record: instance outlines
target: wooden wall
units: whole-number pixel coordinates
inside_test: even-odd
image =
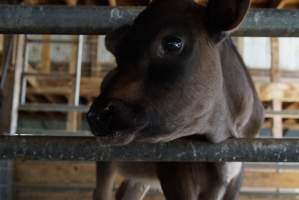
[[[95,163],[71,162],[59,162],[17,161],[15,167],[14,174],[15,196],[15,200],[92,200],[92,191],[95,186]],[[246,172],[243,186],[247,188],[255,188],[259,187],[266,188],[275,188],[279,187],[284,188],[299,188],[299,170],[281,170],[257,168],[246,169]],[[163,199],[156,195],[152,195],[146,200],[161,200]],[[257,197],[243,196],[241,200],[258,199]],[[264,197],[260,199],[268,199]]]

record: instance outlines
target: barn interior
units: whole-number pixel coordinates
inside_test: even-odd
[[[0,35],[0,54],[2,106],[0,127],[2,133],[12,133],[20,135],[83,136],[91,135],[85,119],[86,113],[93,100],[98,96],[102,79],[115,65],[114,56],[107,51],[104,43],[105,35],[88,35],[84,36],[72,35]],[[260,98],[266,108],[266,117],[260,137],[279,138],[299,138],[299,38],[272,38],[234,37],[234,41],[246,63],[253,79]],[[50,199],[61,200],[86,200],[91,199],[96,180],[95,173],[95,162],[21,161],[10,162],[0,161],[0,199],[14,200],[46,200]],[[294,163],[246,163],[245,175],[242,190],[241,200],[258,199],[256,200],[277,199],[293,200],[298,198],[299,180],[299,165]],[[1,4],[43,5],[90,6],[143,6],[149,4],[148,0],[16,0],[12,1],[0,1]],[[252,8],[293,9],[299,8],[299,0],[252,0]],[[161,192],[153,191],[145,198],[149,200],[162,200]],[[15,81],[15,66],[19,63],[22,69],[20,81]],[[14,101],[18,101],[19,106],[13,113],[12,106]],[[15,99],[14,94],[16,86],[20,91],[20,96]],[[201,4],[206,4],[205,0],[196,0]],[[23,50],[20,56],[16,56],[19,49]],[[76,77],[79,68],[81,74],[80,78]],[[74,95],[79,91],[79,99]]]

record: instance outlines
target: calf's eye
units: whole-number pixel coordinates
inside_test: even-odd
[[[182,39],[176,36],[165,36],[167,37],[163,38],[162,43],[162,47],[166,54],[167,53],[175,53],[179,52],[182,48],[183,47],[183,43]]]

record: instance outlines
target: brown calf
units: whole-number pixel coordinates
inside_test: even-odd
[[[228,33],[236,28],[244,18],[250,5],[250,0],[210,0],[205,7],[199,5],[190,0],[156,0],[147,7],[136,19],[133,24],[123,26],[107,36],[106,44],[108,49],[116,56],[117,68],[108,74],[102,85],[101,95],[95,100],[88,114],[88,120],[93,134],[103,138],[107,143],[115,145],[123,145],[133,142],[148,142],[152,143],[172,141],[181,138],[206,140],[212,143],[218,143],[230,138],[247,138],[254,137],[261,126],[263,118],[263,108],[258,98],[251,79],[240,56],[228,35]],[[155,180],[159,182],[167,200],[232,200],[237,199],[242,173],[242,163],[119,163],[113,162],[107,163],[99,162],[98,167],[98,183],[94,196],[94,200],[111,200],[114,177],[118,172],[128,177],[117,193],[117,200],[141,200]]]

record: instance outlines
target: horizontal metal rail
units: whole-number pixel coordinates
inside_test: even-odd
[[[52,129],[33,128],[18,128],[17,133],[21,133],[16,135],[21,136],[57,136],[61,137],[62,136],[74,137],[79,137],[92,136],[92,134],[90,131],[86,130],[82,130],[72,131]]]
[[[23,111],[38,112],[80,112],[87,113],[90,107],[91,106],[85,105],[76,106],[64,104],[54,104],[36,103],[26,103],[28,104],[20,105],[19,110]],[[295,118],[295,119],[299,118],[299,111],[295,110],[288,110],[280,111],[266,110],[266,117],[271,118],[275,116],[280,116],[284,118]]]
[[[134,19],[144,8],[142,7],[87,7],[42,6],[36,6],[32,7],[28,6],[0,5],[0,33],[49,34],[104,34],[124,24],[130,24]],[[252,9],[249,13],[243,24],[235,34],[237,36],[242,36],[289,37],[299,37],[299,11],[295,9],[291,10],[261,9]]]
[[[93,137],[55,137],[39,136],[0,136],[0,159],[9,160],[67,160],[90,161],[167,161],[192,162],[196,161],[211,162],[233,161],[266,162],[299,162],[299,140],[291,139],[278,140],[270,139],[241,139],[237,140],[233,139],[220,144],[213,144],[197,141],[181,141],[170,143],[152,144],[136,143],[126,146],[117,146],[115,147],[104,145],[106,141],[104,139]]]
[[[80,105],[79,106],[63,104],[50,104],[32,103],[28,104],[20,105],[19,108],[20,111],[40,112],[84,112],[84,113],[88,111],[90,106]]]
[[[69,45],[73,44],[77,44],[78,42],[78,40],[73,40],[67,39],[69,40],[49,39],[27,39],[26,41],[27,43],[31,43],[42,44],[47,43],[62,44],[69,44]]]
[[[39,79],[52,79],[56,80],[57,79],[73,79],[75,78],[75,74],[65,73],[45,73],[29,72],[24,72],[22,75],[25,77],[35,77]]]
[[[78,40],[74,39],[73,40],[69,39],[27,39],[26,42],[30,44],[43,44],[47,43],[62,44],[66,45],[77,44],[78,42]],[[87,44],[95,44],[98,42],[95,40],[88,40],[83,43]]]

